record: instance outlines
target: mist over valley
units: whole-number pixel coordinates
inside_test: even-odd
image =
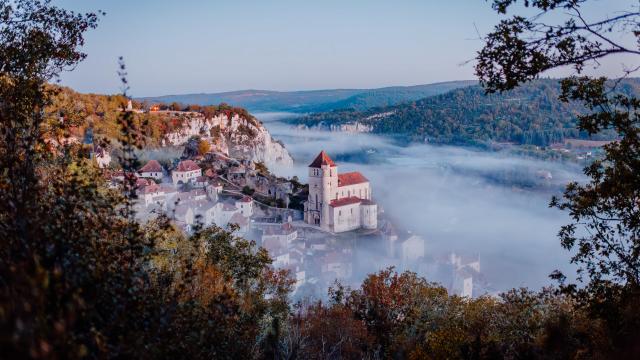
[[[552,195],[560,195],[567,182],[584,180],[580,165],[572,162],[553,162],[515,156],[505,152],[491,152],[470,148],[421,144],[412,144],[368,133],[333,132],[315,129],[302,129],[280,121],[296,115],[285,113],[255,113],[256,117],[262,121],[276,139],[283,141],[294,159],[293,167],[272,167],[273,171],[282,176],[298,176],[303,183],[307,181],[307,166],[320,150],[326,151],[338,163],[339,171],[361,171],[371,182],[375,199],[382,207],[387,215],[402,228],[426,238],[425,257],[430,260],[452,251],[480,255],[482,271],[491,290],[500,291],[521,286],[537,288],[551,284],[548,274],[559,268],[571,274],[568,253],[562,249],[557,238],[558,229],[569,220],[567,215],[548,206]],[[365,274],[389,266],[404,267],[401,261],[391,261],[376,244],[369,246],[361,243],[358,249],[370,262],[354,280],[359,281]],[[410,267],[433,281],[441,280],[428,273],[428,266],[415,266]]]

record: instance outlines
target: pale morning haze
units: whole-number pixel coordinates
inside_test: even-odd
[[[640,0],[0,0],[0,359],[106,359],[415,360],[419,359],[516,360],[640,359]]]

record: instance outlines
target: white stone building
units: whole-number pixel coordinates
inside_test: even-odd
[[[279,247],[286,248],[296,239],[298,234],[296,229],[289,223],[285,223],[283,224],[267,226],[263,231],[262,240],[262,245],[266,247],[271,246],[275,246]]]
[[[317,225],[324,229],[338,233],[362,228],[377,229],[377,204],[372,201],[370,182],[360,172],[354,172],[339,174],[337,166],[323,150],[309,166],[309,198],[304,204],[304,218],[307,223]]]
[[[457,254],[453,252],[449,254],[448,259],[453,268],[453,275],[452,292],[464,297],[471,297],[476,296],[479,291],[480,284],[476,281],[480,276],[480,259],[479,255]]]
[[[146,207],[147,207],[153,204],[164,205],[166,201],[165,200],[165,192],[163,188],[159,185],[154,183],[152,183],[142,187],[138,190],[138,196],[142,201]]]
[[[253,214],[253,200],[251,197],[245,196],[241,199],[236,201],[235,204],[236,208],[240,209],[240,214],[245,217],[250,218]]]
[[[162,180],[163,176],[163,169],[160,163],[156,160],[149,160],[143,167],[139,169],[137,175],[142,178],[154,178],[152,179]]]
[[[417,235],[412,235],[400,243],[400,251],[403,262],[414,262],[425,256],[425,242],[423,238]]]
[[[202,170],[194,161],[190,160],[184,160],[179,163],[177,167],[173,170],[172,175],[172,180],[175,185],[180,185],[195,181],[199,177],[202,175]]]
[[[211,201],[217,201],[219,197],[219,196],[223,189],[223,185],[219,182],[215,180],[210,180],[205,188],[205,190],[208,196]]]

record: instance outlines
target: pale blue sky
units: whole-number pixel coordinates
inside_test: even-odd
[[[333,88],[365,88],[395,85],[407,85],[473,78],[473,64],[462,64],[471,59],[482,44],[477,38],[476,28],[484,35],[499,19],[484,0],[318,0],[222,0],[200,1],[134,0],[55,0],[56,4],[78,11],[104,10],[108,14],[100,21],[99,28],[87,33],[85,50],[89,56],[75,71],[62,76],[63,83],[83,92],[114,93],[120,88],[116,74],[118,56],[124,56],[128,69],[132,95],[137,96],[223,91],[247,89],[296,90]],[[588,13],[597,14],[617,9],[637,0],[605,0],[588,9]],[[616,69],[620,68],[620,61],[607,65]]]

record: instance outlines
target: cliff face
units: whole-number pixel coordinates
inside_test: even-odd
[[[282,143],[275,141],[265,127],[255,118],[246,118],[236,114],[219,114],[207,119],[198,113],[188,117],[178,129],[166,135],[164,143],[179,146],[183,145],[193,136],[199,136],[203,139],[209,141],[214,149],[235,158],[241,158],[269,164],[289,165],[293,164],[293,159]]]

